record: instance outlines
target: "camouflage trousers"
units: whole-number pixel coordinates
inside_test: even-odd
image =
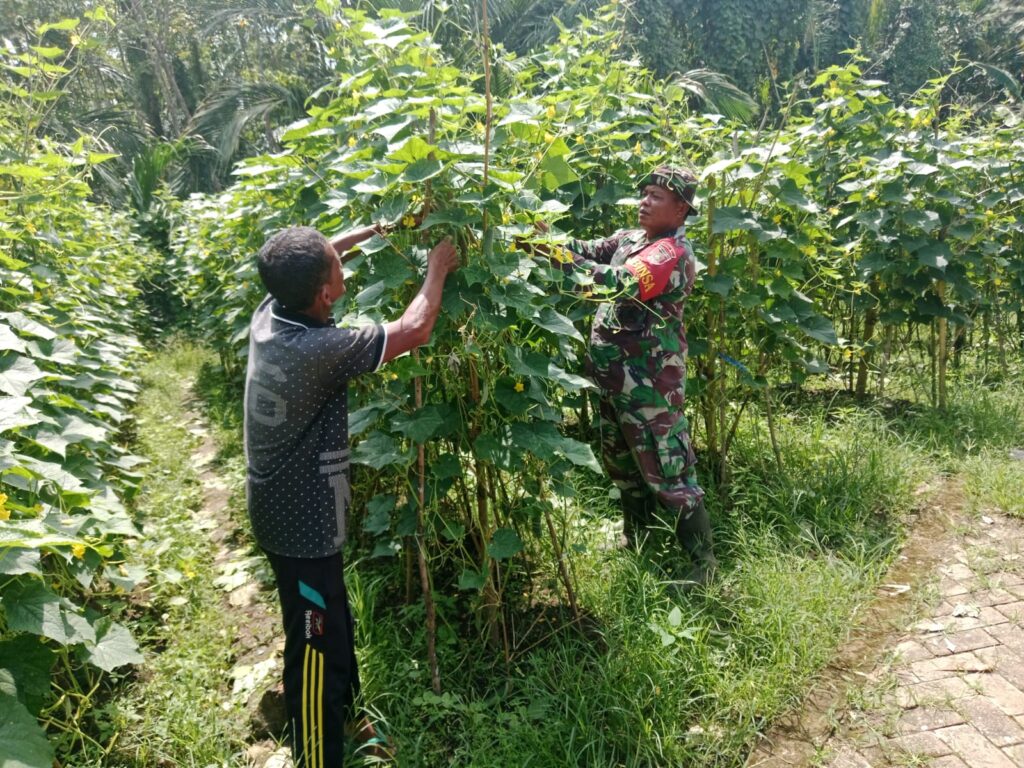
[[[653,523],[659,504],[672,515],[671,525],[679,515],[686,517],[703,503],[704,491],[696,481],[696,458],[691,445],[688,421],[681,410],[639,406],[627,395],[610,395],[603,392],[599,406],[602,458],[606,471],[619,490],[624,514],[624,535],[631,541],[637,531]]]

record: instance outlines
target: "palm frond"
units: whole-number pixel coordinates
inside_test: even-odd
[[[305,114],[304,105],[310,93],[298,84],[286,85],[275,83],[249,83],[241,82],[223,86],[204,100],[193,116],[189,132],[203,137],[208,144],[216,150],[219,167],[223,169],[228,167],[239,148],[244,131],[254,120],[262,118],[276,111],[281,113],[281,123],[287,123]]]
[[[980,70],[992,81],[999,87],[1003,89],[1015,99],[1019,102],[1024,100],[1020,83],[1006,70],[995,65],[983,62],[973,61],[969,65]]]
[[[705,69],[694,69],[675,76],[671,82],[691,95],[704,111],[718,113],[730,118],[746,122],[752,119],[758,112],[758,106],[754,99],[729,80],[727,76],[721,73]]]

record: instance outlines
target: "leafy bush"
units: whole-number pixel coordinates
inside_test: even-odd
[[[125,609],[123,595],[139,580],[139,568],[128,563],[131,538],[139,535],[123,502],[135,491],[140,460],[122,447],[130,427],[130,410],[138,387],[131,382],[132,362],[142,352],[135,334],[137,284],[154,259],[125,216],[90,202],[89,171],[107,157],[89,151],[87,139],[62,149],[32,137],[31,116],[49,99],[31,67],[19,93],[8,92],[0,127],[0,192],[6,212],[0,227],[0,614],[0,741],[26,766],[49,766],[54,757],[36,718],[42,718],[67,746],[89,738],[80,727],[102,675],[142,659],[127,627],[116,619]],[[55,703],[51,686],[61,692]]]

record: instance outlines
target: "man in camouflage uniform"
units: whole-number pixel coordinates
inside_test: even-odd
[[[602,461],[620,492],[624,515],[624,537],[631,545],[640,529],[652,522],[658,502],[676,518],[676,536],[693,561],[687,583],[706,583],[716,568],[709,517],[704,504],[704,492],[697,482],[694,456],[684,409],[686,341],[682,310],[695,278],[695,258],[685,234],[685,218],[695,210],[692,202],[697,178],[687,170],[661,165],[640,182],[639,229],[620,231],[606,239],[593,241],[570,240],[567,248],[551,248],[548,255],[568,272],[592,279],[591,295],[601,299],[591,329],[589,370],[601,389]]]

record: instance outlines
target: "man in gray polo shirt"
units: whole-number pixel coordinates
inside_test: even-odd
[[[265,243],[258,256],[259,275],[269,293],[254,313],[251,324],[244,411],[248,509],[256,542],[264,549],[275,572],[285,626],[284,683],[296,768],[338,768],[342,766],[343,730],[359,690],[352,625],[343,575],[341,548],[344,541],[346,513],[350,502],[347,389],[349,379],[378,369],[384,363],[429,341],[440,307],[444,281],[457,265],[456,249],[445,239],[428,254],[427,274],[422,286],[399,320],[351,329],[335,327],[330,308],[346,292],[339,255],[375,233],[375,228],[362,228],[330,242],[311,227],[295,227],[278,232]]]

